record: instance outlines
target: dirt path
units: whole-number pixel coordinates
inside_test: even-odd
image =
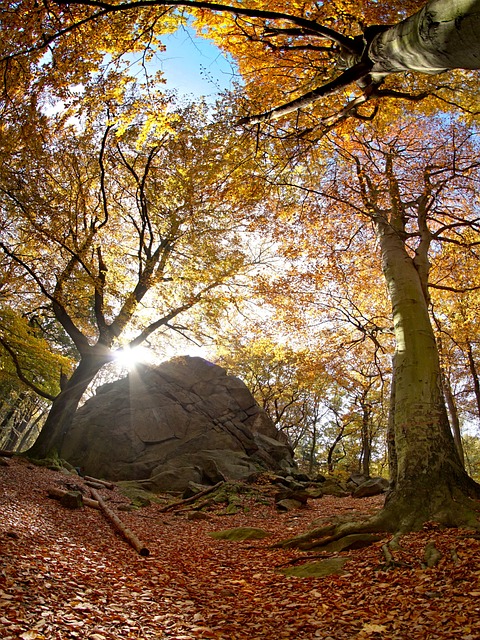
[[[149,546],[151,556],[141,557],[114,532],[101,513],[93,509],[68,510],[46,496],[48,487],[62,487],[67,482],[82,485],[84,481],[13,459],[7,467],[0,467],[0,639],[151,639],[192,640],[200,637],[221,640],[316,640],[373,639],[432,640],[437,639],[478,640],[480,636],[480,541],[461,531],[430,528],[402,539],[403,551],[396,557],[407,565],[388,571],[381,570],[383,559],[381,544],[340,554],[350,558],[345,565],[346,574],[319,578],[292,578],[278,573],[278,568],[303,555],[297,552],[269,548],[273,542],[306,530],[313,519],[332,514],[368,511],[381,505],[381,498],[354,499],[329,497],[309,501],[309,508],[281,515],[272,507],[245,497],[246,511],[232,515],[221,515],[221,506],[209,514],[209,520],[189,521],[185,514],[160,513],[156,504],[134,512],[119,511],[120,518]],[[246,525],[266,529],[274,535],[263,540],[231,542],[211,539],[208,532]],[[434,569],[423,569],[421,563],[425,544],[432,539],[444,556]],[[127,501],[116,491],[101,490],[113,510]]]

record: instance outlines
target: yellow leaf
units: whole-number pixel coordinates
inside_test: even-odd
[[[370,634],[377,633],[382,633],[386,631],[387,629],[384,625],[372,624],[365,624],[362,629],[361,631],[364,633]]]

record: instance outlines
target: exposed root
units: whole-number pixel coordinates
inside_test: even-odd
[[[395,568],[400,567],[406,567],[409,565],[403,561],[396,559],[393,552],[392,545],[393,540],[388,543],[382,545],[382,552],[384,556],[385,560],[384,564],[380,566],[380,570],[384,571]]]
[[[275,568],[280,568],[287,567],[298,564],[307,562],[308,561],[322,559],[326,559],[330,558],[334,556],[334,554],[326,553],[318,553],[320,554],[309,555],[292,558],[287,561],[276,566]]]
[[[435,522],[446,527],[462,528],[466,527],[480,532],[480,523],[479,519],[480,503],[464,496],[441,500],[436,508],[433,502],[419,503],[400,495],[392,495],[383,508],[372,516],[359,521],[334,521],[322,527],[316,528],[301,535],[279,542],[274,546],[284,548],[296,548],[301,550],[330,551],[340,551],[353,546],[347,546],[355,536],[361,536],[353,543],[372,543],[380,540],[390,534],[394,536],[384,553],[387,566],[397,564],[392,552],[399,549],[399,539],[403,534],[421,529],[426,522]],[[426,566],[433,566],[439,560],[434,554],[424,558]],[[377,534],[369,537],[365,534]]]
[[[429,541],[426,546],[424,552],[424,562],[426,567],[431,568],[437,565],[441,558],[443,557],[441,552],[435,547],[435,543],[433,541]]]
[[[315,549],[316,551],[327,550],[329,551],[333,549],[333,544],[347,538],[360,535],[367,541],[373,542],[382,539],[378,536],[371,535],[370,540],[366,534],[387,533],[384,526],[374,518],[363,521],[355,521],[338,524],[333,523],[327,526],[316,529],[290,539],[277,543],[274,547],[289,548],[297,548],[303,550],[308,550]]]

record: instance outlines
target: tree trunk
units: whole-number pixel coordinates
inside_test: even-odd
[[[28,448],[29,443],[34,442],[38,436],[35,436],[35,431],[36,427],[39,435],[42,427],[37,428],[39,424],[47,412],[47,408],[39,412],[34,420],[30,423],[17,444],[16,449],[18,452],[22,452]]]
[[[313,426],[312,437],[309,455],[309,462],[308,473],[312,475],[315,467],[316,459],[317,434],[316,419],[314,419]]]
[[[460,421],[454,395],[448,374],[443,366],[442,375],[442,384],[451,424],[454,440],[462,464],[465,468],[465,459],[461,435]],[[439,353],[441,360],[443,359],[442,346],[442,342],[439,337],[438,342]]]
[[[430,519],[442,520],[452,525],[466,515],[457,499],[480,494],[480,486],[468,477],[459,458],[450,428],[442,390],[440,365],[437,346],[429,316],[425,290],[413,258],[407,253],[401,233],[380,216],[376,221],[376,230],[381,249],[383,266],[392,306],[396,346],[394,361],[391,426],[393,430],[394,466],[393,489],[389,494],[383,518],[395,520],[393,528],[410,529]]]
[[[478,416],[480,417],[480,382],[476,365],[473,353],[471,342],[467,342],[467,354],[470,372],[471,372],[473,382],[474,392],[476,400],[478,412]]]
[[[48,489],[48,496],[56,499],[60,499],[64,497],[68,492],[68,491],[60,489],[56,487],[51,487],[53,488]],[[98,501],[82,496],[82,500],[84,505],[96,509],[100,509]]]
[[[460,68],[465,69],[480,69],[480,0],[430,0],[420,11],[398,24],[386,29],[374,37],[368,50],[368,57],[373,63],[372,76],[374,80],[379,80],[384,76],[392,73],[412,70],[427,73],[437,73],[450,69]]]
[[[83,355],[77,367],[58,396],[54,400],[46,421],[37,439],[33,445],[26,453],[32,457],[47,457],[55,453],[60,454],[65,436],[71,424],[81,398],[99,370],[112,358],[111,353],[105,349],[100,350],[96,345]]]
[[[316,462],[316,453],[318,433],[317,424],[319,420],[319,408],[318,403],[316,400],[315,403],[312,418],[312,437],[309,455],[309,468],[308,473],[313,474]]]
[[[371,447],[370,423],[371,413],[371,408],[368,404],[362,403],[362,424],[361,437],[362,447],[360,459],[361,459],[361,466],[360,470],[363,475],[370,478]]]
[[[334,461],[333,457],[336,447],[341,440],[344,436],[345,425],[338,425],[338,421],[337,424],[340,428],[339,432],[335,438],[332,444],[328,449],[327,462],[327,467],[328,473],[333,474],[335,465],[338,460]]]
[[[120,532],[130,545],[142,556],[146,557],[150,555],[150,551],[146,546],[121,520],[116,513],[109,508],[104,501],[99,493],[95,489],[91,488],[90,491],[93,497],[98,503],[100,508],[108,520],[112,523],[116,530]]]
[[[454,440],[462,465],[465,466],[465,462],[464,453],[461,435],[460,422],[456,403],[450,382],[445,373],[442,378],[445,396],[450,418]]]

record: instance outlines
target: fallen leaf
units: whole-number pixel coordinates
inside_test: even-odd
[[[362,627],[361,631],[368,634],[377,633],[382,633],[386,631],[387,631],[387,629],[384,625],[372,624],[366,624]]]

